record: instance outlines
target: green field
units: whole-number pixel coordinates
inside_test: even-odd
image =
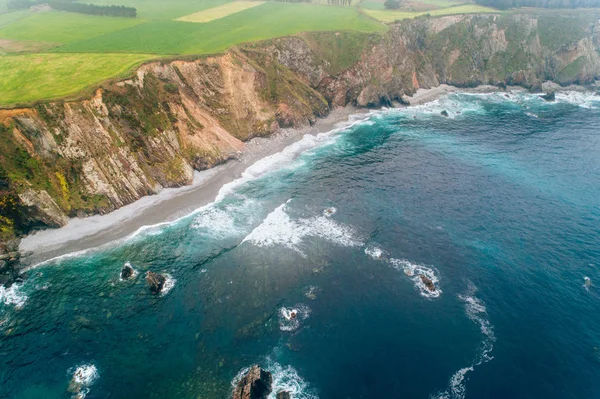
[[[198,55],[219,53],[234,45],[309,31],[327,31],[336,30],[368,32],[386,31],[387,27],[382,23],[421,15],[424,6],[431,15],[477,12],[489,12],[493,10],[471,5],[457,5],[459,0],[416,0],[407,4],[414,9],[407,11],[388,11],[383,9],[383,2],[373,0],[349,7],[326,5],[327,0],[316,0],[312,3],[287,3],[268,1],[258,5],[250,3],[225,0],[77,0],[100,5],[121,5],[135,7],[139,13],[137,18],[104,17],[56,11],[25,11],[5,12],[7,0],[0,0],[0,103],[0,107],[67,96],[116,76],[123,76],[142,61],[157,58],[182,54]]]
[[[359,13],[354,8],[347,8],[306,4],[267,2],[261,5],[203,24],[165,20],[156,20],[128,29],[70,44],[56,49],[57,52],[110,52],[172,54],[208,54],[222,51],[234,44],[283,36],[305,31],[326,30],[353,30],[369,32],[384,30],[384,26]]]
[[[416,12],[409,11],[373,10],[364,10],[364,12],[376,19],[377,19],[383,22],[393,22],[397,20],[407,19],[429,14],[429,15],[434,17],[438,16],[462,14],[487,13],[499,13],[499,11],[492,8],[471,4],[465,4],[456,6]]]
[[[138,19],[96,16],[54,11],[46,12],[36,13],[8,24],[0,29],[0,38],[22,40],[48,42],[62,44],[69,43],[100,35],[138,25],[144,21]]]
[[[87,54],[83,56],[76,54],[72,55],[64,54],[26,54],[23,55],[0,56],[0,70],[2,74],[0,78],[0,101],[5,105],[25,103],[33,101],[60,97],[74,94],[100,81],[127,73],[129,69],[154,56],[137,54]]]

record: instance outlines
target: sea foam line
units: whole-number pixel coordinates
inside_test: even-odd
[[[28,296],[22,292],[22,285],[15,283],[7,288],[4,286],[0,285],[0,302],[6,305],[13,305],[17,309],[21,309],[25,304],[28,298]]]
[[[450,378],[448,386],[446,390],[431,396],[432,399],[464,399],[466,394],[466,373],[474,371],[475,367],[492,360],[493,358],[490,354],[496,341],[493,327],[487,317],[487,310],[484,302],[475,296],[477,288],[470,282],[466,293],[457,297],[464,303],[465,313],[470,320],[479,326],[480,330],[484,337],[480,345],[480,349],[478,354],[471,365],[461,368]]]

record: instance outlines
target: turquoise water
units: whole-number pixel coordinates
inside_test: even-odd
[[[408,109],[379,111],[356,117],[337,130],[305,139],[249,168],[240,179],[222,188],[217,201],[175,222],[143,229],[134,236],[105,248],[58,259],[31,271],[27,282],[0,290],[0,397],[5,398],[193,398],[226,398],[239,371],[257,362],[274,373],[276,389],[289,389],[296,398],[600,398],[600,101],[590,94],[562,93],[556,103],[546,103],[533,94],[510,94],[454,94],[432,103]],[[168,276],[169,290],[154,298],[142,278],[147,269]],[[120,282],[119,271],[127,261],[140,273],[134,280]],[[426,275],[435,285],[434,293],[426,288],[419,276]],[[294,308],[299,317],[288,318]],[[449,119],[439,115],[447,109]]]

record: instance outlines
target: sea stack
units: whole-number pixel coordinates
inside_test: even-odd
[[[123,267],[120,275],[122,280],[126,280],[130,278],[132,276],[134,271],[132,267],[129,263],[126,263]]]
[[[277,393],[276,398],[277,399],[291,399],[291,396],[289,392],[285,391],[281,391]]]
[[[424,275],[420,275],[419,277],[423,283],[430,292],[435,292],[436,290],[435,286],[432,280],[426,276]]]
[[[165,283],[165,277],[156,273],[149,271],[146,274],[146,281],[149,286],[151,291],[153,295],[156,295],[160,293]]]
[[[272,389],[272,378],[271,373],[263,369],[257,365],[253,365],[245,375],[241,379],[236,386],[231,399],[266,399],[271,391]],[[277,397],[279,398],[279,393]]]
[[[552,102],[555,101],[555,92],[550,92],[543,95],[540,95],[540,99],[541,98],[548,102]]]

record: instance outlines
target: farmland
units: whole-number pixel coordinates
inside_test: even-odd
[[[219,53],[234,45],[304,32],[339,30],[362,32],[384,32],[387,28],[385,23],[426,14],[434,16],[462,13],[491,12],[496,10],[471,4],[462,4],[453,0],[419,0],[408,2],[399,10],[385,10],[382,1],[369,0],[350,6],[333,6],[322,0],[311,3],[285,3],[269,1],[235,2],[224,0],[171,0],[89,0],[96,5],[119,5],[137,8],[137,18],[99,16],[49,10],[49,9],[8,11],[5,0],[0,0],[0,107],[12,106],[38,100],[65,97],[110,78],[126,75],[131,69],[143,61],[180,55],[202,55]]]
[[[138,18],[125,18],[87,15],[57,11],[34,12],[29,10],[0,13],[0,106],[11,106],[37,100],[57,98],[71,95],[85,88],[116,76],[122,76],[142,61],[181,54],[198,55],[222,52],[233,45],[308,31],[349,30],[369,32],[384,31],[386,26],[359,12],[357,8],[298,3],[256,2],[252,3],[217,0],[176,0],[169,2],[150,0],[96,0],[93,4],[134,6],[138,11]]]

